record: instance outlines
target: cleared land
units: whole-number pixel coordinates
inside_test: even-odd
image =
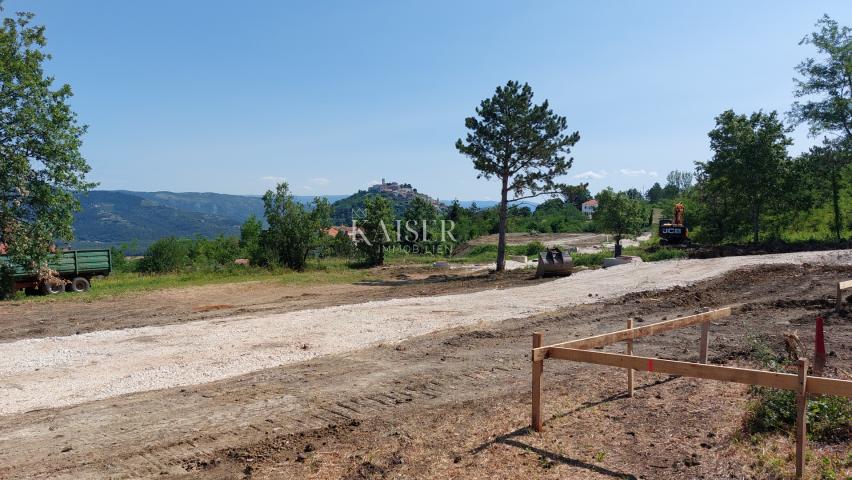
[[[659,263],[583,273],[567,279],[506,290],[477,284],[478,292],[376,301],[361,305],[318,308],[273,314],[172,321],[153,326],[55,338],[7,340],[3,347],[0,383],[21,402],[83,403],[26,412],[12,405],[0,420],[0,477],[182,476],[279,478],[313,476],[323,478],[380,478],[384,476],[544,477],[603,478],[631,475],[658,478],[731,475],[753,467],[746,448],[734,445],[745,400],[742,386],[640,375],[638,398],[629,401],[616,396],[623,390],[624,376],[566,362],[546,371],[546,432],[527,433],[530,332],[544,329],[546,339],[568,339],[620,328],[629,315],[649,322],[692,312],[701,307],[742,304],[736,315],[712,327],[711,359],[716,362],[748,364],[749,333],[779,344],[781,330],[806,324],[816,314],[832,308],[833,281],[852,275],[851,252],[814,253]],[[214,381],[134,393],[89,401],[105,391],[91,388],[120,368],[127,375],[147,374],[145,361],[167,358],[178,372],[193,372],[197,365],[256,365],[242,374]],[[849,378],[852,329],[848,318],[828,313],[830,368],[840,378]],[[686,359],[696,356],[697,332],[687,330],[637,342],[636,353]],[[37,394],[57,383],[78,396],[67,397]],[[727,274],[735,267],[757,263],[796,264],[758,267]],[[35,367],[26,361],[53,357],[53,364]],[[270,355],[277,355],[271,368],[255,370]],[[150,328],[164,329],[157,338],[142,340]],[[507,277],[517,285],[529,281],[519,272]],[[57,316],[74,303],[55,303]],[[341,353],[322,350],[321,344],[336,346]],[[245,349],[245,342],[260,342],[258,349]],[[80,356],[66,362],[62,352]],[[413,288],[410,284],[375,288]],[[123,381],[117,376],[104,389]],[[207,314],[227,315],[225,308]]]

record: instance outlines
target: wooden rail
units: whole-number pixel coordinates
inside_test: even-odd
[[[778,373],[752,369],[706,364],[710,321],[731,315],[731,307],[724,308],[634,328],[632,320],[628,320],[627,329],[543,347],[543,333],[537,332],[533,334],[532,365],[532,428],[541,432],[543,425],[541,406],[543,368],[545,359],[568,360],[627,369],[627,387],[629,397],[633,396],[634,371],[645,371],[713,380],[732,382],[797,391],[796,460],[797,477],[801,478],[804,470],[804,454],[806,447],[806,425],[807,395],[812,394],[838,395],[852,398],[852,381],[807,376],[807,360],[801,358],[798,363],[798,374]],[[671,360],[633,355],[633,339],[700,324],[701,328],[699,347],[699,363]],[[587,350],[591,348],[602,347],[625,340],[627,344],[626,354]],[[852,282],[838,283],[838,299],[841,285],[849,285],[843,288],[852,288]]]
[[[852,289],[852,280],[842,282],[838,282],[837,286],[836,299],[836,308],[838,311],[841,309],[843,301],[842,294],[843,290]]]

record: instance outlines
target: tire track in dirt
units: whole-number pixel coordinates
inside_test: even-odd
[[[758,273],[740,272],[687,289],[680,287],[661,292],[635,293],[603,303],[582,305],[535,317],[432,334],[389,346],[314,359],[304,363],[265,370],[203,385],[127,395],[70,407],[0,417],[0,477],[67,478],[115,477],[127,478],[194,473],[230,478],[242,476],[243,468],[287,455],[294,457],[299,432],[311,430],[330,438],[359,426],[352,424],[382,417],[391,421],[419,415],[424,408],[439,408],[491,398],[523,398],[529,387],[529,334],[534,329],[543,329],[546,339],[568,339],[623,327],[625,317],[639,315],[649,322],[692,312],[700,306],[718,306],[734,303],[771,307],[779,298],[814,309],[823,304],[812,300],[830,295],[831,288],[822,270],[778,266],[761,268]],[[710,359],[722,361],[744,348],[738,334],[747,322],[758,322],[752,328],[769,325],[759,311],[733,317],[730,325],[713,326],[712,338],[730,337],[730,341],[714,344]],[[683,357],[681,346],[697,344],[697,332],[685,331],[656,342],[637,342],[637,348],[666,356]],[[567,361],[547,368],[549,385],[576,384],[585,378]],[[595,399],[594,383],[581,383],[591,387],[582,396]]]

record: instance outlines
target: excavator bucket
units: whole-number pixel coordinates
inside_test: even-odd
[[[559,276],[567,276],[571,274],[573,269],[573,262],[570,254],[564,254],[559,248],[553,248],[539,254],[538,264],[536,274],[536,278]]]

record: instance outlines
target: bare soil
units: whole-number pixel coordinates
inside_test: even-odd
[[[782,332],[797,329],[806,344],[812,344],[812,319],[821,314],[826,320],[829,376],[848,379],[852,373],[852,314],[832,312],[835,281],[852,277],[852,267],[830,267],[777,265],[747,268],[688,287],[630,294],[610,301],[572,307],[534,317],[454,329],[413,338],[393,346],[382,346],[260,371],[207,384],[130,394],[69,407],[40,410],[0,417],[0,478],[444,478],[760,478],[768,476],[751,444],[743,440],[742,420],[747,399],[746,386],[638,373],[636,398],[624,398],[625,372],[567,362],[548,362],[545,369],[545,432],[528,431],[531,332],[544,331],[546,344],[621,328],[631,316],[640,324],[692,313],[704,307],[738,306],[735,315],[711,325],[710,360],[715,363],[756,366],[750,355],[755,338],[781,350]],[[635,353],[695,361],[698,349],[698,329],[684,329],[636,341]],[[201,294],[190,301],[169,292],[167,322],[184,321],[183,315],[217,315],[228,307],[192,312],[200,306],[248,302],[236,285],[233,297],[223,296],[219,285],[215,294]],[[66,302],[15,306],[36,311],[52,306],[56,321],[43,328],[64,331],[60,323],[74,312],[83,317],[84,308]],[[122,325],[160,320],[143,308],[163,305],[143,294]],[[470,280],[472,288],[484,288],[489,281],[528,282],[523,272],[492,280]],[[34,324],[22,323],[16,329],[4,325],[5,338],[25,337]],[[816,452],[846,453],[852,445],[812,445]],[[387,286],[396,296],[427,285]],[[270,296],[274,308],[288,308],[293,299],[281,302]],[[89,317],[88,329],[106,324],[95,316]],[[790,450],[781,436],[781,458]],[[40,310],[41,320],[53,319],[48,311]],[[365,290],[353,293],[362,300]]]

